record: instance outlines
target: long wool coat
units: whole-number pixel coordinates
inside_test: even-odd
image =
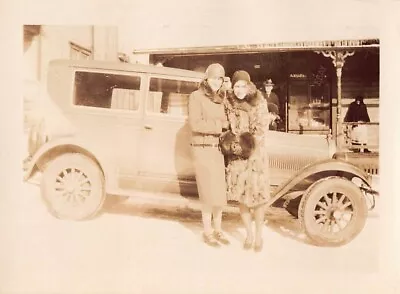
[[[209,206],[223,206],[227,204],[225,174],[224,157],[218,146],[220,136],[222,132],[223,121],[228,121],[224,110],[223,97],[224,93],[213,93],[206,82],[202,82],[198,90],[193,92],[189,98],[189,122],[192,132],[192,151],[199,197],[202,203]],[[210,144],[214,145],[213,147],[207,146],[194,146],[197,144]]]
[[[350,103],[349,107],[344,119],[345,122],[370,122],[370,117],[369,117],[366,105],[362,101],[358,103],[356,101],[352,101],[354,102]]]
[[[256,139],[256,145],[255,150],[249,159],[245,160],[236,158],[228,159],[228,163],[226,168],[227,190],[227,194],[228,200],[235,200],[249,207],[254,207],[266,202],[270,197],[268,158],[265,146],[265,142],[269,127],[270,119],[268,112],[268,106],[266,101],[254,85],[251,84],[251,91],[243,101],[237,100],[232,92],[227,98],[225,105],[232,131],[237,134],[248,132],[252,133]]]
[[[358,104],[356,100],[350,103],[349,107],[344,119],[345,122],[370,122],[370,119],[367,108],[362,99]],[[367,144],[368,138],[368,130],[366,125],[353,125],[351,133],[351,140],[353,144]]]

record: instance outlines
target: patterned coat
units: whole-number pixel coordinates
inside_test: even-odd
[[[252,133],[256,139],[256,145],[255,150],[251,157],[247,160],[234,158],[228,158],[226,170],[227,192],[228,200],[235,200],[249,207],[254,207],[266,202],[270,197],[268,158],[266,151],[265,140],[268,133],[270,119],[267,102],[253,84],[251,84],[251,91],[243,101],[237,100],[231,92],[225,103],[225,107],[232,131],[237,134],[248,132]]]

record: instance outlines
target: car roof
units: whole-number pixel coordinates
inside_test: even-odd
[[[189,70],[151,65],[141,64],[135,64],[115,61],[93,60],[80,60],[58,59],[50,61],[50,66],[64,66],[84,68],[92,69],[105,70],[113,70],[134,72],[170,75],[173,76],[180,76],[203,79],[204,77],[204,73]]]

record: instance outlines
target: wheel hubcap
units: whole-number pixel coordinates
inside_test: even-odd
[[[328,193],[322,197],[320,199],[316,205],[314,211],[314,219],[320,230],[324,233],[338,233],[343,230],[348,226],[351,221],[354,212],[352,203],[350,199],[346,195],[335,192],[331,192],[333,193]]]
[[[74,206],[84,203],[90,195],[91,189],[91,183],[87,175],[82,171],[78,169],[74,168],[68,168],[60,172],[57,177],[55,183],[55,190],[58,194],[58,198],[64,202],[66,202]]]

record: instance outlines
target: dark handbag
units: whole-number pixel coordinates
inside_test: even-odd
[[[238,135],[235,134],[231,131],[227,131],[221,135],[219,144],[221,152],[226,156],[237,156],[243,159],[248,159],[252,154],[255,148],[255,139],[253,135],[249,132],[245,132]]]

